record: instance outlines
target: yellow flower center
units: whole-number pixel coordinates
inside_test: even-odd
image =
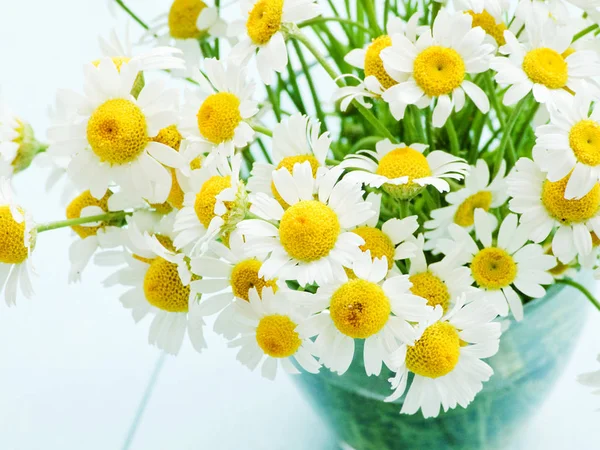
[[[596,166],[600,164],[600,125],[596,122],[592,120],[582,120],[575,124],[571,129],[569,133],[569,140],[570,146],[578,160],[582,163],[591,166]]]
[[[66,208],[66,215],[67,219],[76,219],[81,217],[81,211],[86,207],[94,206],[99,207],[106,212],[108,211],[108,206],[107,202],[111,194],[108,190],[103,198],[98,200],[92,196],[89,190],[76,197]],[[97,234],[98,230],[103,229],[107,224],[103,223],[97,226],[73,226],[71,227],[80,238],[84,239],[87,237],[92,236]]]
[[[298,260],[306,262],[314,261],[327,256],[334,247],[341,230],[337,216],[331,208],[321,202],[313,200],[305,200],[297,203],[286,210],[280,222],[279,228],[280,242],[288,254]]]
[[[9,264],[19,264],[24,262],[28,256],[28,250],[25,244],[25,222],[17,223],[12,216],[9,206],[0,206],[0,263]]]
[[[297,156],[292,156],[284,157],[277,166],[275,170],[278,170],[282,168],[286,168],[290,174],[293,173],[293,168],[296,164],[300,164],[308,161],[311,167],[312,171],[313,178],[315,178],[317,171],[319,167],[319,163],[317,159],[312,155],[299,155]],[[284,209],[290,206],[283,199],[279,194],[273,182],[271,182],[271,190],[274,197],[280,204]]]
[[[205,30],[199,30],[196,26],[197,20],[201,12],[207,6],[202,0],[175,0],[170,9],[168,17],[168,23],[170,34],[173,38],[180,39],[188,39],[192,38],[196,39],[205,34]]]
[[[277,289],[276,280],[265,281],[265,278],[257,276],[263,263],[255,259],[247,259],[236,264],[233,269],[231,275],[231,285],[233,293],[236,297],[249,301],[248,293],[250,289],[255,288],[260,296],[264,287],[271,287],[275,292]]]
[[[152,138],[153,141],[161,143],[179,151],[181,143],[183,138],[175,125],[171,125],[171,126],[161,129],[156,137]],[[166,203],[173,208],[180,209],[183,207],[184,193],[179,184],[176,174],[176,169],[172,168],[168,168],[171,174],[172,184]]]
[[[416,341],[414,346],[408,346],[406,358],[406,367],[412,372],[423,377],[436,378],[446,375],[454,369],[458,362],[460,354],[460,340],[458,332],[455,327],[446,322],[437,322],[426,329],[420,339]]]
[[[294,355],[300,346],[302,342],[298,334],[294,329],[298,326],[288,316],[276,314],[265,316],[260,320],[256,330],[256,341],[264,353],[274,358],[285,358]]]
[[[203,161],[202,156],[199,156],[195,158],[190,162],[190,169],[195,170],[197,170],[201,168],[202,167],[202,163]]]
[[[364,66],[365,77],[370,76],[375,76],[385,90],[397,84],[397,82],[385,71],[382,59],[381,59],[380,54],[383,49],[391,46],[392,42],[391,37],[387,35],[383,35],[373,40],[367,49],[365,57]]]
[[[482,28],[486,33],[494,38],[499,47],[506,44],[503,33],[507,28],[505,24],[501,22],[497,23],[493,16],[485,10],[480,13],[476,13],[472,11],[467,11],[468,14],[472,16],[472,27],[474,28],[478,26]]]
[[[472,226],[474,223],[474,213],[475,209],[480,208],[488,212],[492,202],[492,194],[488,191],[481,191],[470,196],[459,205],[454,216],[454,222],[458,225],[464,227]]]
[[[152,305],[162,310],[170,312],[187,312],[190,293],[190,286],[183,286],[177,270],[177,265],[166,260],[160,257],[156,257],[151,262],[145,276],[143,286],[145,295],[148,302]]]
[[[127,63],[131,60],[129,59],[131,58],[123,56],[120,56],[116,57],[111,57],[111,59],[118,71],[120,72],[122,65]],[[98,67],[101,61],[102,60],[98,59],[93,61],[92,60],[92,64],[97,67]]]
[[[254,43],[258,45],[263,45],[267,43],[276,32],[280,30],[283,11],[283,0],[259,0],[250,12],[246,25],[247,31],[249,36]]]
[[[444,313],[446,313],[450,304],[450,294],[446,285],[442,280],[431,272],[427,271],[409,276],[409,280],[412,284],[411,291],[414,294],[427,300],[428,305],[433,307],[440,305],[443,309]]]
[[[537,48],[530,51],[525,55],[522,66],[526,74],[532,82],[543,85],[551,89],[557,89],[565,87],[568,77],[568,67],[564,58],[557,52],[550,48]]]
[[[214,144],[218,144],[233,139],[237,127],[242,120],[239,108],[240,106],[240,101],[236,95],[226,92],[221,92],[212,94],[205,99],[197,114],[197,119],[199,130],[203,137]]]
[[[355,279],[349,281],[336,290],[331,298],[330,311],[332,321],[340,332],[353,338],[367,338],[381,331],[389,319],[391,308],[389,300],[380,286],[374,283],[361,279]]]
[[[494,247],[481,249],[474,257],[470,266],[473,278],[479,286],[492,290],[497,290],[509,286],[514,280],[517,274],[517,266],[512,256],[502,249]]]
[[[561,222],[567,224],[574,222],[583,222],[595,216],[600,206],[600,187],[597,183],[583,198],[569,200],[565,199],[564,195],[570,175],[556,182],[551,182],[545,179],[542,190],[542,202],[549,215]]]
[[[427,177],[433,175],[426,157],[422,153],[409,147],[398,148],[386,154],[379,162],[376,173],[390,179],[408,176],[408,183],[401,185],[395,185],[387,183],[382,186],[384,190],[394,197],[401,199],[407,199],[412,197],[424,188],[411,180]]]
[[[133,161],[143,152],[148,142],[146,119],[140,108],[130,100],[122,99],[111,99],[102,104],[92,113],[87,126],[87,139],[92,149],[101,161],[119,165]]]
[[[384,256],[386,257],[388,265],[388,270],[392,268],[394,260],[395,250],[394,245],[388,236],[379,229],[374,227],[362,226],[352,231],[363,238],[366,243],[360,246],[360,248],[363,252],[369,250],[371,254],[372,258],[380,258]]]
[[[208,228],[211,221],[216,215],[214,211],[217,199],[216,196],[225,189],[231,187],[231,181],[230,177],[212,176],[203,184],[199,193],[197,193],[194,208],[198,218],[205,228]],[[232,202],[224,202],[227,209],[229,210],[233,207]]]
[[[454,49],[438,46],[431,46],[421,52],[415,59],[414,63],[413,76],[416,82],[426,95],[433,97],[449,94],[463,82],[465,75],[465,64],[461,56]]]

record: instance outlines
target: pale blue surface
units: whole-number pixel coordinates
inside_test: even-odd
[[[36,282],[37,297],[30,301],[20,298],[16,309],[0,304],[0,450],[113,450],[121,447],[159,353],[146,344],[148,321],[136,326],[117,300],[120,289],[104,289],[100,282],[108,273],[99,269],[88,271],[81,285],[67,286],[67,249],[71,239],[68,229],[41,236],[35,254],[40,279]],[[273,384],[241,367],[220,338],[208,332],[209,350],[198,356],[187,343],[178,359],[168,358],[131,448],[135,450],[239,449],[250,450],[329,450],[328,432],[289,379],[283,376]],[[82,81],[81,64],[98,57],[97,34],[106,34],[113,23],[103,0],[37,0],[22,2],[0,0],[0,88],[6,101],[41,132],[47,127],[46,106],[52,103],[56,87],[80,87]],[[600,315],[593,315],[558,387],[533,422],[527,441],[527,450],[596,449],[600,440],[599,415],[593,411],[600,406],[600,399],[575,383],[577,373],[596,369],[595,357],[600,351]],[[34,168],[16,180],[16,188],[24,206],[32,210],[38,221],[57,219],[63,215],[57,192],[47,195],[39,181],[44,172]],[[141,11],[168,6],[168,1],[131,0],[131,6]]]

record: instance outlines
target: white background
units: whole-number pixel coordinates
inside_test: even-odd
[[[40,235],[35,254],[39,276],[34,300],[19,299],[16,309],[0,304],[0,450],[29,450],[46,449],[69,450],[121,449],[159,354],[146,344],[148,321],[135,326],[128,312],[118,303],[119,288],[105,289],[100,282],[108,273],[95,268],[86,272],[82,284],[67,285],[67,250],[72,238],[69,229]],[[288,377],[282,376],[273,384],[239,366],[232,353],[220,338],[208,331],[209,350],[198,356],[187,343],[178,358],[168,357],[131,447],[146,450],[213,449],[335,449],[329,433]],[[41,139],[48,124],[47,108],[53,101],[56,87],[81,88],[83,63],[100,57],[96,36],[106,35],[114,23],[103,0],[58,0],[0,1],[0,87],[4,101],[33,126]],[[522,447],[532,450],[600,448],[599,399],[574,382],[576,374],[598,368],[595,359],[600,350],[600,315],[590,309],[590,318],[579,345],[558,386],[534,420]],[[21,202],[39,222],[62,219],[65,210],[57,191],[44,192],[45,172],[35,167],[16,177],[15,186]],[[146,19],[169,7],[169,1],[130,0],[130,5]]]

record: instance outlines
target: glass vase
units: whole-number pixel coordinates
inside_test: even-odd
[[[494,370],[494,375],[467,409],[458,407],[431,419],[424,419],[420,411],[414,415],[399,414],[403,399],[388,404],[382,400],[391,393],[388,378],[393,375],[384,367],[380,376],[366,376],[362,357],[363,341],[357,339],[354,359],[348,372],[341,377],[323,368],[318,375],[305,373],[295,378],[323,418],[330,426],[339,440],[340,446],[346,450],[425,449],[491,449],[512,448],[521,428],[525,426],[547,396],[569,359],[587,315],[588,307],[587,299],[577,291],[563,285],[553,285],[544,297],[525,304],[525,318],[520,323],[508,318],[509,327],[502,336],[499,353],[487,360]],[[581,274],[578,281],[589,287],[594,283],[590,274]]]

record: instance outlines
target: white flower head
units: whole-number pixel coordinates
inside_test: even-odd
[[[503,13],[509,9],[510,3],[504,0],[458,0],[453,3],[456,9],[472,16],[472,27],[480,27],[487,33],[486,41],[496,46],[502,46],[506,43],[504,37],[504,32],[507,28],[504,20]]]

